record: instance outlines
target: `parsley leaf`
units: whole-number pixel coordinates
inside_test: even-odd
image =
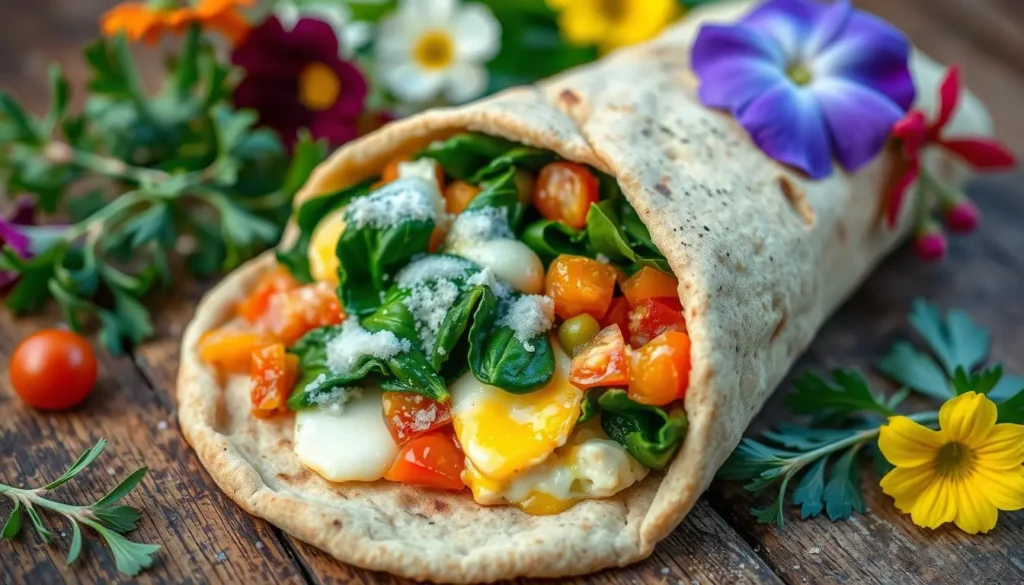
[[[799,414],[810,414],[825,418],[835,416],[847,416],[864,412],[871,412],[888,416],[896,413],[886,402],[883,396],[872,393],[862,375],[856,371],[836,369],[832,374],[833,384],[810,372],[806,372],[795,382],[795,391],[788,396],[786,402],[793,412]]]

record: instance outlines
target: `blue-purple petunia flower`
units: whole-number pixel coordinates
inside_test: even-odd
[[[852,8],[848,0],[825,3],[808,0],[767,0],[734,25],[704,25],[692,47],[692,67],[701,80],[698,97],[705,105],[729,110],[768,156],[804,171],[815,180],[831,174],[833,156],[847,171],[854,171],[873,159],[885,145],[896,122],[901,119],[915,99],[915,89],[908,65],[910,46],[902,32],[880,19]]]

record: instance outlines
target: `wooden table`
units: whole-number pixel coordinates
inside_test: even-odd
[[[4,374],[0,394],[0,482],[37,485],[59,474],[80,452],[103,436],[111,441],[107,452],[88,474],[62,488],[62,497],[79,501],[99,495],[134,468],[148,464],[150,473],[130,502],[146,511],[136,538],[164,545],[156,565],[138,581],[169,583],[399,583],[399,579],[346,566],[241,511],[217,489],[177,430],[173,394],[180,334],[198,299],[212,283],[183,284],[172,298],[153,299],[158,322],[158,337],[125,358],[101,357],[100,384],[85,406],[66,414],[39,414],[24,407],[13,395]],[[876,475],[864,472],[869,512],[835,524],[823,518],[801,522],[791,510],[785,530],[755,523],[748,512],[751,501],[736,485],[716,484],[650,559],[628,568],[606,571],[588,578],[586,582],[626,584],[767,583],[1024,583],[1024,513],[1001,514],[998,528],[987,536],[971,537],[949,527],[934,531],[917,528],[898,513],[878,488]],[[943,307],[963,307],[993,332],[995,355],[1011,372],[1024,373],[1024,228],[1024,175],[988,179],[973,190],[986,218],[984,228],[972,238],[953,241],[950,259],[939,265],[921,265],[907,249],[896,253],[828,323],[796,370],[837,366],[869,367],[906,328],[904,318],[913,298],[923,295]],[[865,0],[859,3],[901,26],[924,49],[941,60],[961,63],[967,83],[991,106],[1000,137],[1021,155],[1024,149],[1024,6],[1017,0]],[[84,79],[76,48],[95,33],[95,19],[111,0],[34,0],[28,3],[5,0],[0,21],[0,85],[36,105],[45,93],[45,64],[55,58],[66,65],[74,82]],[[69,539],[43,547],[28,530],[18,543],[0,543],[0,583],[121,582],[108,553],[88,536],[82,560],[69,570],[62,561]],[[6,373],[6,358],[23,335],[58,322],[55,314],[17,321],[0,310],[0,356]],[[765,411],[777,413],[788,381]]]

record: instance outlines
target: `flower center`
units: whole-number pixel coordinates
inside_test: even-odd
[[[795,84],[802,86],[807,85],[812,79],[812,75],[809,69],[805,66],[798,63],[789,67],[787,74]]]
[[[298,99],[301,104],[310,110],[317,112],[326,110],[335,104],[341,92],[342,86],[341,81],[333,69],[322,62],[314,62],[307,65],[300,71],[298,87],[299,94]]]
[[[622,20],[626,11],[625,0],[598,0],[597,5],[598,12],[608,21],[616,22]]]
[[[936,470],[943,476],[962,477],[968,474],[973,470],[975,457],[973,451],[967,446],[957,442],[951,442],[942,446],[939,450],[936,457]]]
[[[443,30],[435,30],[424,33],[418,40],[414,49],[415,60],[422,68],[433,70],[443,69],[449,66],[454,59],[455,47],[451,36]]]

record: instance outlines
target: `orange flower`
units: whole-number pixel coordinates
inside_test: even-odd
[[[195,6],[175,7],[175,2],[127,2],[117,5],[102,16],[101,27],[104,35],[109,36],[122,32],[132,41],[144,40],[149,43],[154,43],[167,31],[178,35],[191,24],[196,23],[205,28],[219,31],[235,44],[242,39],[249,28],[247,22],[237,9],[241,6],[252,5],[253,0],[200,0]]]

